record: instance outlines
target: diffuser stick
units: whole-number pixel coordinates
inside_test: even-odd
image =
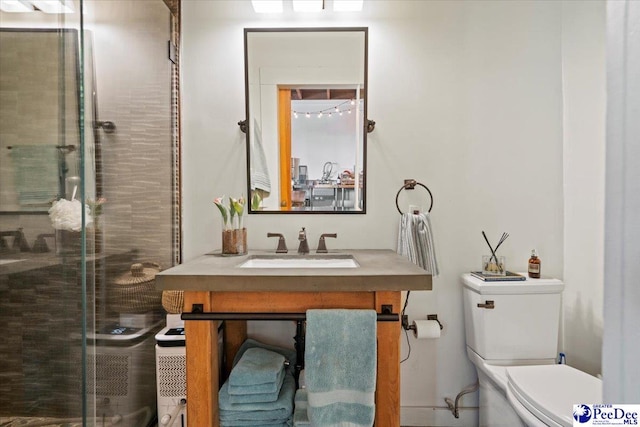
[[[490,249],[492,256],[493,260],[494,258],[497,265],[498,262],[497,257],[494,250],[489,242],[487,237],[484,231],[482,231],[482,234],[486,242]]]
[[[495,252],[497,252],[497,251],[500,246],[509,236],[509,234],[505,232],[502,236],[495,249]],[[495,254],[494,255],[495,257]]]

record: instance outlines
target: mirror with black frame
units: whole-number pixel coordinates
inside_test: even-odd
[[[251,199],[249,213],[366,213],[367,75],[368,28],[246,28],[245,33],[246,128],[248,192]]]

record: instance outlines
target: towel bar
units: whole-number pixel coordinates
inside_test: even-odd
[[[398,199],[400,194],[403,190],[414,190],[416,185],[424,188],[429,193],[430,199],[430,204],[428,212],[432,211],[434,199],[433,201],[433,195],[431,191],[428,187],[421,183],[413,179],[405,179],[404,184],[397,192],[395,201],[398,212],[402,215],[403,213],[400,208],[398,203]]]
[[[306,320],[306,313],[267,313],[263,312],[259,313],[231,312],[203,312],[197,308],[198,304],[194,304],[194,311],[182,313],[181,318],[183,320],[221,321],[222,320],[249,320],[272,321],[295,320]],[[377,321],[393,322],[399,320],[399,315],[396,313],[377,313]]]
[[[67,154],[76,150],[76,146],[74,145],[56,145],[55,148],[62,151],[67,151]],[[5,147],[9,150],[13,150],[13,146],[7,146]]]

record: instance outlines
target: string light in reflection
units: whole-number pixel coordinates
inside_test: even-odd
[[[352,100],[346,100],[335,106],[327,108],[321,110],[301,112],[301,111],[292,110],[292,115],[296,120],[300,114],[304,114],[306,118],[310,118],[313,115],[320,119],[321,118],[326,117],[331,118],[333,113],[335,113],[342,117],[344,112],[351,114],[356,107],[350,107],[356,104],[355,100],[351,99]],[[343,107],[347,105],[347,108]]]

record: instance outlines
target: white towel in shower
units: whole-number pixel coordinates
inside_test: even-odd
[[[397,253],[406,257],[432,275],[437,276],[439,272],[432,229],[429,214],[425,213],[414,214],[410,213],[405,213],[401,215],[399,227]]]

